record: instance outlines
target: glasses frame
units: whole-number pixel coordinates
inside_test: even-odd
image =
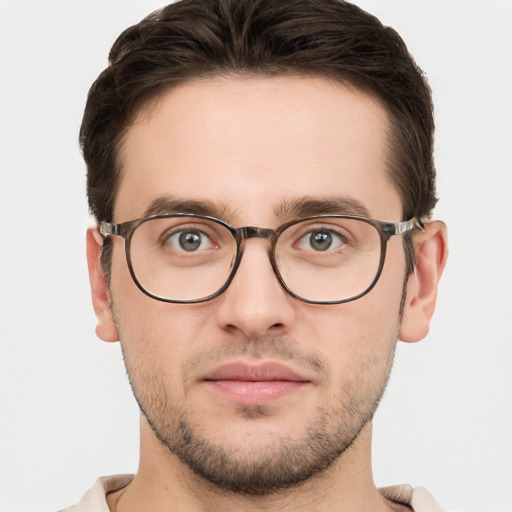
[[[125,242],[125,255],[131,277],[139,289],[146,295],[156,300],[169,303],[188,304],[207,302],[222,294],[229,286],[234,277],[242,259],[246,240],[252,238],[264,238],[270,241],[269,258],[274,272],[284,289],[293,297],[305,303],[327,305],[346,303],[360,298],[370,292],[376,284],[382,272],[386,255],[387,243],[391,237],[417,229],[423,231],[425,227],[425,220],[414,217],[407,221],[394,223],[363,217],[348,215],[326,214],[304,217],[293,220],[273,229],[250,226],[235,228],[226,222],[215,217],[205,215],[179,213],[153,215],[130,221],[117,224],[102,222],[98,225],[99,233],[105,238],[112,236],[122,238]],[[307,221],[325,219],[328,218],[352,219],[366,223],[374,227],[380,235],[380,259],[378,269],[372,282],[364,291],[356,295],[345,299],[325,301],[308,299],[295,294],[288,286],[280,274],[275,255],[275,249],[279,236],[288,228],[296,224]],[[134,232],[141,224],[155,219],[174,218],[180,217],[206,220],[219,224],[228,230],[236,241],[236,252],[234,262],[227,279],[221,288],[208,296],[196,299],[171,299],[153,294],[144,288],[138,280],[133,269],[130,250],[132,236]]]

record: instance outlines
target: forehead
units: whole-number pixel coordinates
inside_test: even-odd
[[[322,200],[343,197],[358,201],[375,217],[392,220],[401,215],[400,199],[387,174],[388,119],[385,110],[372,97],[324,78],[231,76],[185,83],[167,92],[140,112],[132,126],[127,130],[120,153],[121,179],[114,210],[114,221],[119,222],[141,217],[149,206],[163,196],[171,196],[179,201],[202,201],[218,205],[218,210],[230,211],[231,222],[272,222],[272,217],[282,204],[312,198]]]

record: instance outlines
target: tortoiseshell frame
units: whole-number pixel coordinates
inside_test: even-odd
[[[214,217],[202,215],[176,213],[155,215],[135,220],[117,224],[101,222],[99,226],[99,232],[103,237],[114,236],[124,238],[126,258],[131,276],[138,288],[145,294],[154,299],[164,302],[190,304],[209,301],[223,293],[228,287],[234,277],[242,258],[244,247],[243,242],[250,238],[267,238],[270,243],[269,258],[274,271],[284,289],[294,297],[304,302],[314,304],[339,304],[355,300],[365,295],[375,286],[382,272],[386,254],[387,243],[392,236],[400,234],[416,229],[424,230],[425,225],[423,219],[413,218],[407,221],[393,223],[362,217],[346,215],[317,215],[293,220],[280,226],[276,230],[250,226],[235,228],[223,220]],[[282,232],[292,225],[305,221],[327,219],[330,218],[340,218],[357,220],[373,226],[379,234],[381,242],[380,260],[377,272],[371,284],[360,294],[340,300],[322,301],[303,298],[292,291],[284,281],[279,271],[275,258],[275,248],[278,238]],[[173,218],[194,218],[211,221],[221,225],[231,233],[236,242],[236,253],[234,263],[226,281],[222,287],[213,294],[197,299],[172,299],[156,295],[143,288],[136,277],[132,265],[130,251],[130,245],[133,234],[137,227],[146,222],[154,219]]]

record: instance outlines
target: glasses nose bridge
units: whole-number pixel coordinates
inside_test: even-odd
[[[252,226],[247,226],[236,229],[236,236],[238,248],[239,263],[245,250],[244,243],[247,239],[255,238],[266,239],[269,243],[268,253],[272,266],[274,267],[273,257],[272,253],[276,238],[278,234],[276,230]]]
[[[281,279],[276,267],[273,254],[275,242],[279,232],[273,229],[250,226],[235,228],[235,236],[238,248],[237,253],[236,260],[233,267],[233,272],[229,282],[231,282],[231,280],[237,272],[242,260],[245,249],[245,241],[251,238],[256,238],[265,239],[269,241],[268,256],[270,264],[274,273],[281,282]]]
[[[263,238],[268,239],[271,243],[274,238],[276,233],[275,230],[270,229],[251,226],[247,226],[238,229],[237,231],[241,239],[242,240],[246,240],[252,238]]]

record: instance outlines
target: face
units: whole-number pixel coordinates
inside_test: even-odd
[[[168,451],[211,482],[237,492],[259,493],[294,484],[328,468],[345,451],[371,417],[386,384],[399,328],[399,312],[404,283],[405,261],[401,237],[391,237],[383,272],[374,290],[356,301],[335,305],[311,305],[293,298],[282,288],[273,272],[268,255],[268,241],[258,238],[247,240],[241,264],[229,288],[217,298],[201,304],[169,304],[149,298],[136,287],[128,272],[122,239],[114,239],[110,295],[114,316],[103,320],[98,332],[118,331],[130,379],[143,414],[143,435],[156,437]],[[115,205],[115,223],[141,218],[158,205],[158,214],[174,203],[200,203],[210,213],[234,225],[273,228],[308,212],[285,206],[302,204],[308,200],[362,205],[373,218],[394,222],[402,220],[401,201],[386,172],[388,119],[382,107],[370,97],[322,78],[274,77],[228,77],[184,84],[169,92],[141,113],[126,135],[121,152],[122,177]]]

